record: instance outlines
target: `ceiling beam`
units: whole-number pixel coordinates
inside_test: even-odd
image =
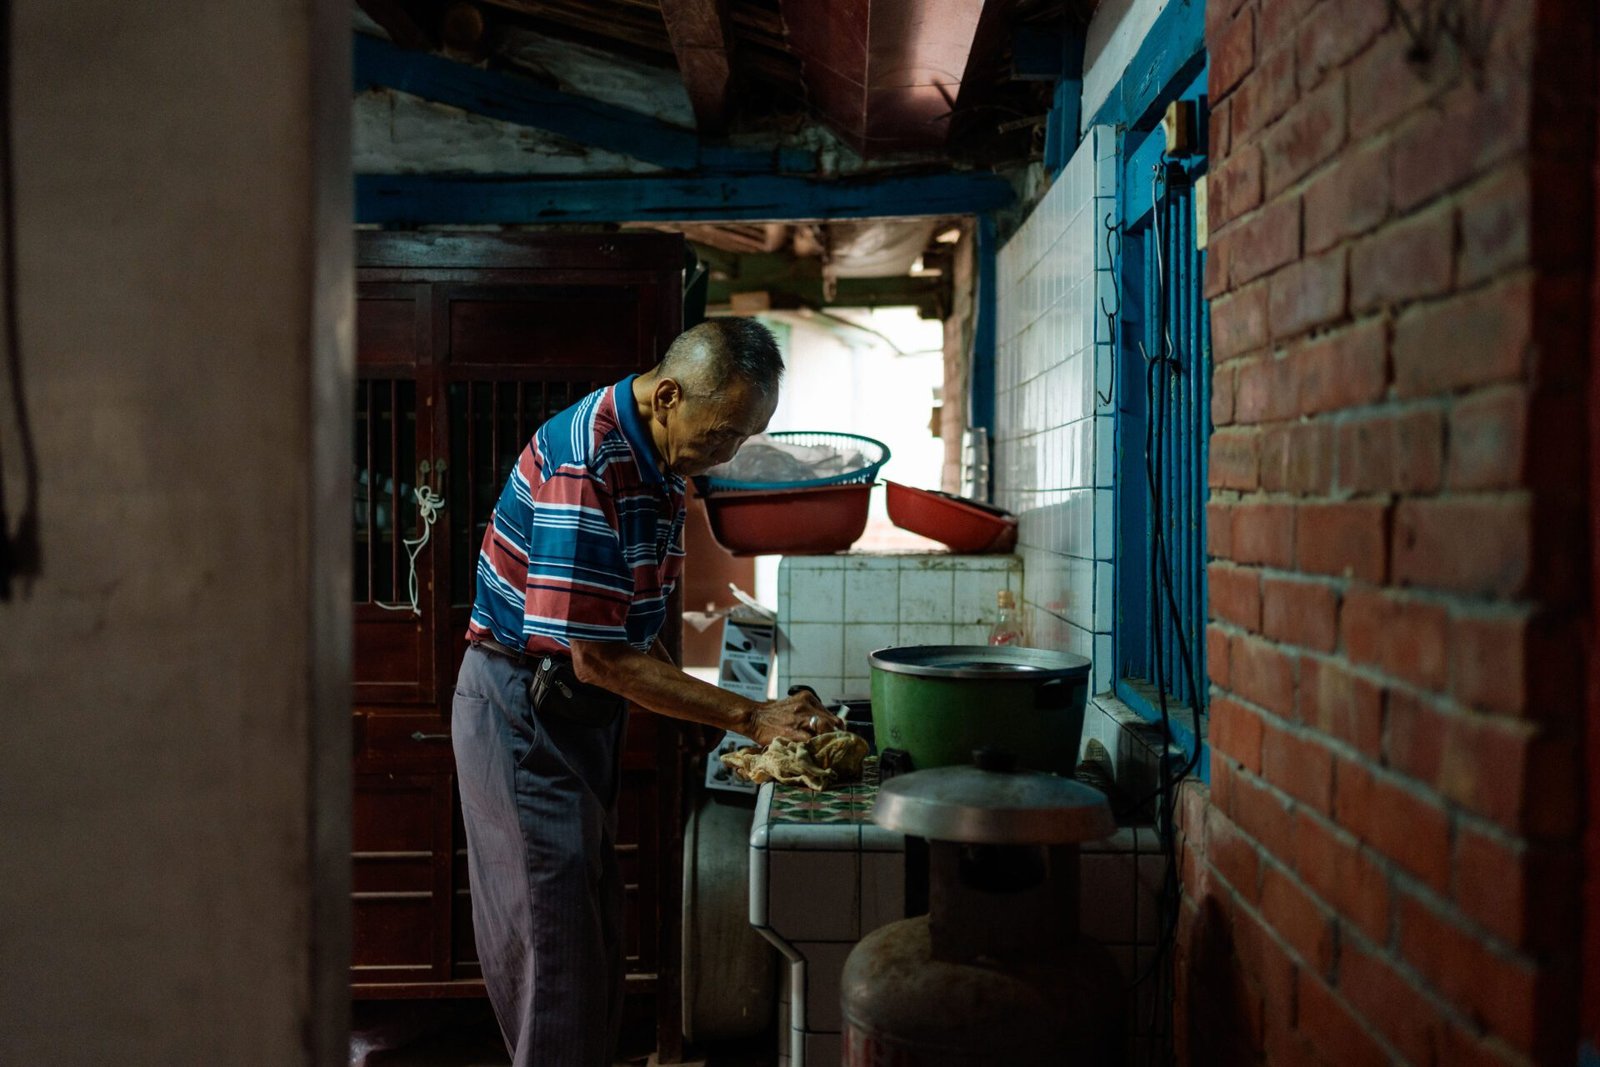
[[[915,307],[922,319],[946,318],[951,302],[949,280],[941,277],[899,277],[837,279],[831,300],[821,278],[800,278],[771,281],[760,286],[713,280],[708,283],[707,307],[720,308],[732,306],[735,296],[750,293],[766,293],[769,307],[774,310],[817,309],[829,307]]]
[[[987,0],[873,0],[823,4],[810,0],[781,0],[792,50],[800,57],[809,98],[835,128],[867,159],[900,152],[942,150],[964,72],[970,64]]]
[[[515,177],[462,177],[431,175],[356,175],[357,222],[391,225],[452,224],[541,224],[571,222],[624,222],[787,221],[859,218],[899,218],[980,214],[1012,205],[1016,193],[1008,180],[992,173],[959,172],[831,180],[775,175],[730,175],[611,179],[544,180]]]
[[[392,89],[490,118],[548,132],[583,145],[615,152],[668,170],[691,171],[704,166],[720,172],[809,172],[816,166],[812,153],[794,149],[748,149],[704,144],[696,132],[668,124],[646,115],[581,96],[574,96],[519,75],[477,67],[425,52],[405,50],[378,38],[359,33],[354,35],[354,82],[357,91],[374,86]]]
[[[736,294],[766,293],[773,309],[840,307],[872,307],[915,306],[923,318],[943,318],[950,305],[951,283],[949,274],[918,276],[905,275],[876,278],[836,278],[832,297],[828,297],[821,261],[815,258],[796,258],[785,253],[729,253],[713,248],[696,247],[701,259],[710,269],[707,304],[719,307],[729,305]],[[692,232],[685,235],[694,241]]]
[[[426,52],[403,49],[380,39],[359,33],[354,36],[354,78],[356,91],[375,86],[393,89],[485,117],[543,130],[592,147],[601,148],[669,169],[691,169],[698,163],[698,140],[693,133],[641,114],[586,98],[572,96],[525,77],[476,67]]]
[[[708,133],[721,133],[727,129],[731,102],[732,70],[724,0],[661,0],[661,10],[684,83],[696,116],[698,130]]]
[[[1110,94],[1085,127],[1102,124],[1137,129],[1149,129],[1161,114],[1158,102],[1163,100],[1170,87],[1188,82],[1205,66],[1205,5],[1171,4],[1162,10]]]
[[[658,13],[652,10],[647,14],[610,7],[597,7],[583,0],[572,3],[558,3],[553,0],[486,0],[494,6],[517,12],[534,20],[543,27],[562,29],[568,33],[582,35],[589,44],[614,48],[619,41],[651,57],[653,62],[664,63],[672,51]]]
[[[405,48],[418,49],[429,49],[437,44],[417,23],[399,0],[357,0],[357,6],[385,30],[393,41]]]

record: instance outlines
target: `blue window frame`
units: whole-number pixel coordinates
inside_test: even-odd
[[[1115,693],[1146,719],[1168,721],[1173,739],[1191,756],[1195,753],[1196,708],[1203,714],[1207,690],[1205,658],[1206,583],[1205,516],[1212,366],[1208,306],[1202,295],[1205,254],[1196,247],[1196,180],[1206,172],[1204,154],[1167,158],[1163,131],[1126,131],[1121,151],[1120,252],[1114,265],[1121,300],[1114,347],[1116,366],[1116,556]],[[1204,90],[1203,76],[1182,96],[1192,99]],[[1209,775],[1204,759],[1199,761],[1200,775]]]

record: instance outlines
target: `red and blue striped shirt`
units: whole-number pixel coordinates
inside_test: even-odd
[[[616,385],[597,390],[543,424],[521,454],[504,487],[485,534],[478,561],[476,597],[467,636],[470,641],[489,636],[510,648],[525,647],[532,653],[565,652],[573,639],[627,643],[641,651],[649,651],[666,619],[667,604],[682,574],[685,479],[659,469],[651,438],[633,403],[631,376]]]

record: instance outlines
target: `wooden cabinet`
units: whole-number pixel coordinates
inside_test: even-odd
[[[510,467],[539,423],[591,390],[653,365],[679,330],[684,249],[680,237],[665,235],[514,235],[396,234],[359,234],[354,497],[354,994],[360,997],[476,995],[483,991],[473,943],[465,853],[449,740],[450,698],[473,595],[477,550]],[[681,735],[675,723],[635,710],[624,759],[619,856],[627,885],[626,930],[629,991],[648,997],[675,990],[676,930]]]

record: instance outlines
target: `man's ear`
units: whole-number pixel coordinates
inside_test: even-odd
[[[684,395],[680,385],[674,378],[664,377],[657,382],[652,395],[654,411],[659,415],[679,405]]]

